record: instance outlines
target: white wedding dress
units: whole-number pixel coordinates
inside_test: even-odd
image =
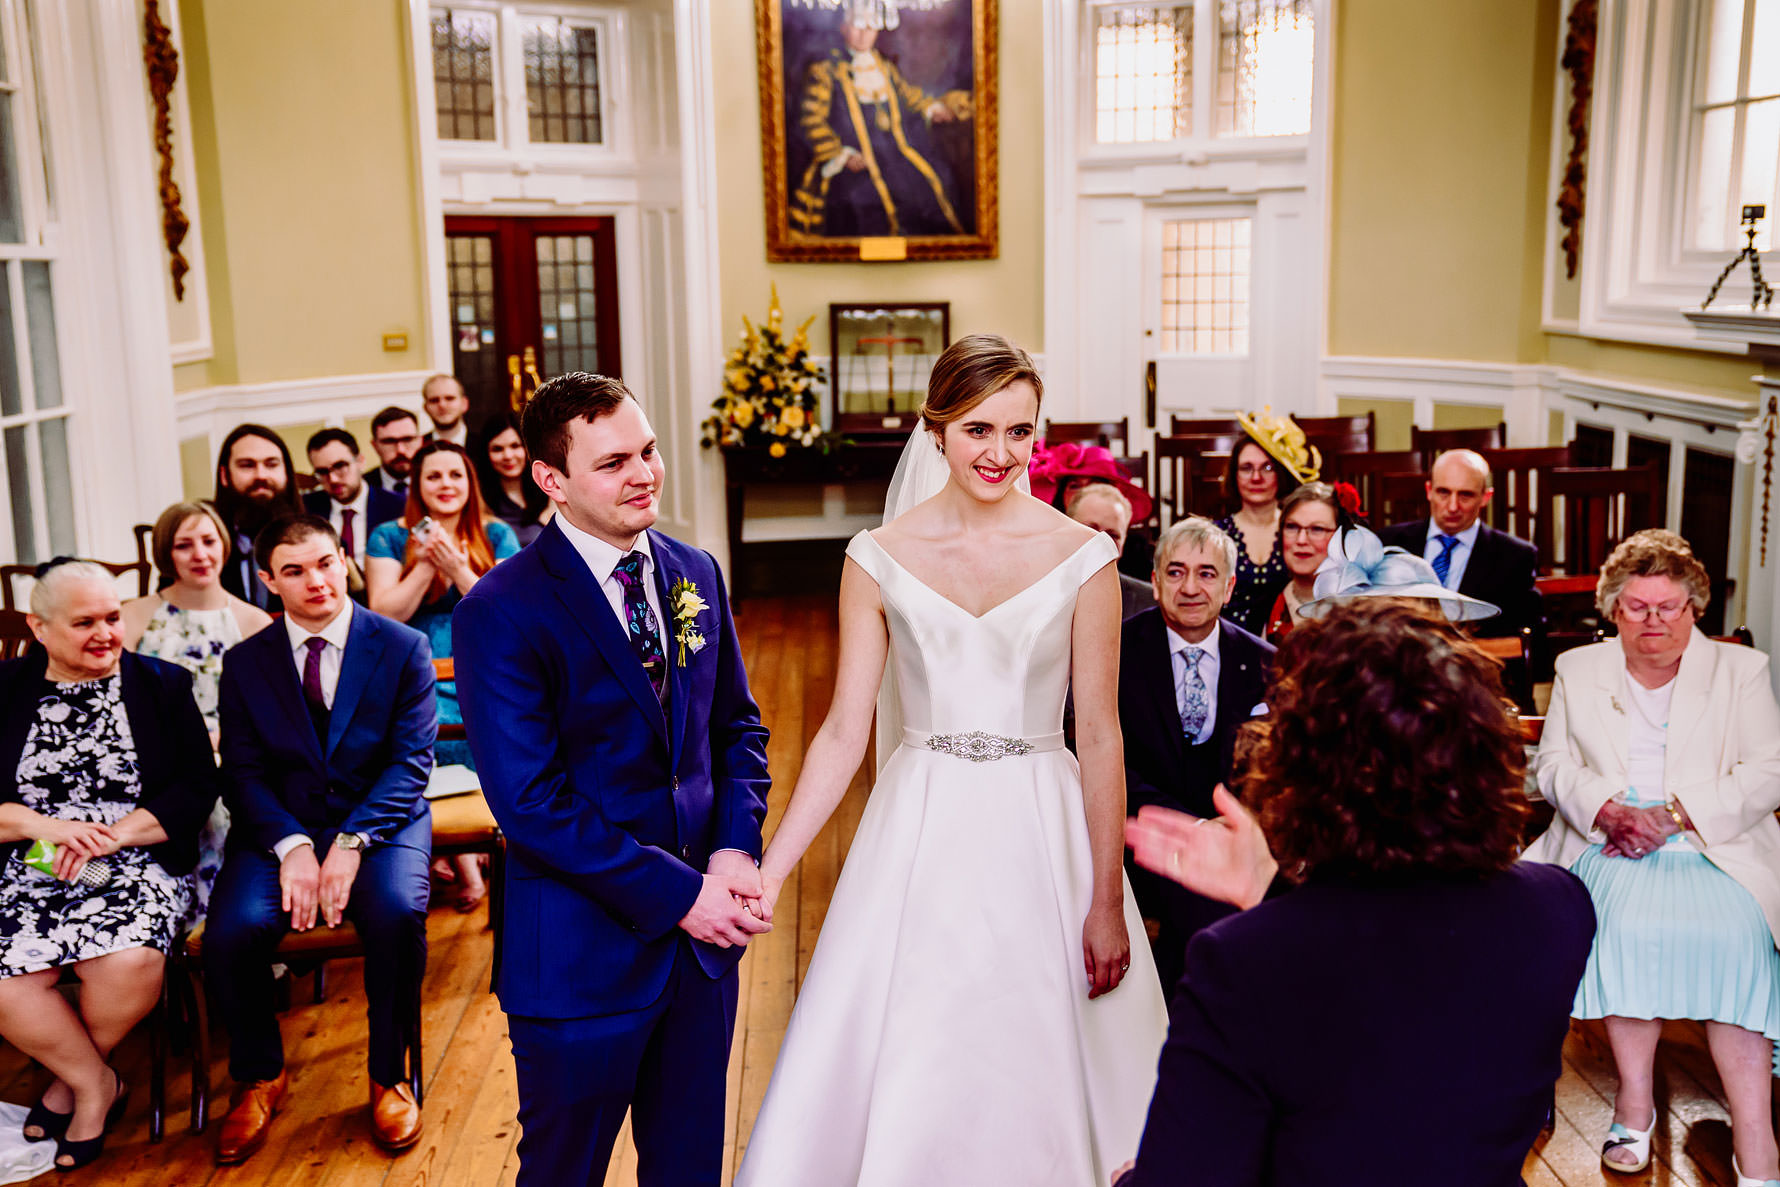
[[[1062,743],[1062,714],[1070,673],[1072,616],[1082,583],[1116,557],[1110,538],[1099,534],[1033,585],[977,617],[919,582],[863,531],[846,551],[878,584],[889,630],[891,667],[904,730],[869,799],[835,891],[736,1182],[737,1187],[976,1187],[1104,1187],[1113,1169],[1136,1153],[1166,1029],[1166,1005],[1128,885],[1124,909],[1132,966],[1119,989],[1090,1002],[1081,935],[1092,889],[1092,864],[1079,767]]]

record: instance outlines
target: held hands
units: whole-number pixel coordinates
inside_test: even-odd
[[[42,838],[58,845],[54,873],[57,878],[71,882],[80,874],[90,859],[115,854],[123,845],[109,826],[94,822],[61,820],[46,817],[37,831]]]
[[[695,939],[723,948],[746,945],[752,936],[770,931],[770,906],[763,903],[763,889],[760,871],[749,856],[738,851],[724,850],[712,855],[698,896],[692,908],[678,925]]]
[[[1213,792],[1213,804],[1221,815],[1208,821],[1166,808],[1147,806],[1126,823],[1126,838],[1139,865],[1206,897],[1245,909],[1260,903],[1278,868],[1270,853],[1259,823],[1221,783]]]
[[[1108,902],[1097,901],[1090,907],[1083,929],[1084,962],[1090,985],[1089,996],[1090,1000],[1116,989],[1129,969],[1130,957],[1130,944],[1124,920],[1121,899]]]
[[[1602,849],[1605,854],[1638,860],[1660,849],[1668,837],[1682,831],[1664,805],[1636,808],[1618,801],[1608,801],[1595,817],[1595,826],[1608,835]]]
[[[321,879],[321,867],[316,859],[313,844],[300,844],[291,849],[280,864],[281,908],[289,913],[292,929],[300,932],[310,930],[316,921]]]

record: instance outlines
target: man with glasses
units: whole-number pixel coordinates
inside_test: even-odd
[[[364,567],[365,544],[372,529],[401,515],[406,502],[401,496],[372,486],[363,475],[363,460],[355,437],[344,429],[328,428],[315,433],[307,442],[306,452],[320,489],[302,496],[306,511],[328,521],[340,537],[343,551],[361,575]]]
[[[406,495],[414,457],[423,442],[416,414],[392,405],[380,411],[372,420],[372,444],[380,459],[380,466],[365,473],[364,480],[372,486],[402,496]]]
[[[1451,450],[1436,456],[1426,483],[1430,514],[1427,518],[1382,528],[1378,533],[1382,542],[1425,557],[1445,587],[1501,607],[1501,614],[1478,622],[1474,634],[1487,637],[1518,636],[1526,626],[1539,632],[1542,622],[1541,601],[1534,584],[1538,556],[1534,544],[1484,524],[1479,518],[1493,497],[1493,482],[1487,460],[1472,450]]]

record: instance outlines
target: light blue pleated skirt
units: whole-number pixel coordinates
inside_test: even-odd
[[[1692,847],[1667,846],[1642,860],[1607,856],[1594,844],[1571,867],[1591,893],[1597,916],[1597,930],[1573,1009],[1575,1018],[1592,1019],[1611,1015],[1642,1019],[1718,1020],[1780,1040],[1780,953],[1755,898],[1739,884]]]

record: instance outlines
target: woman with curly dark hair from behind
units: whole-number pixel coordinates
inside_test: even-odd
[[[1138,861],[1190,888],[1246,909],[1197,934],[1188,949],[1139,1156],[1119,1187],[1442,1183],[1443,1187],[1512,1187],[1543,1123],[1595,921],[1587,891],[1566,870],[1516,861],[1525,807],[1522,736],[1505,710],[1495,666],[1432,611],[1400,598],[1361,598],[1295,628],[1277,654],[1269,720],[1253,723],[1243,794],[1256,816],[1220,787],[1214,822],[1147,806],[1127,830]],[[1267,897],[1275,878],[1290,889]]]

